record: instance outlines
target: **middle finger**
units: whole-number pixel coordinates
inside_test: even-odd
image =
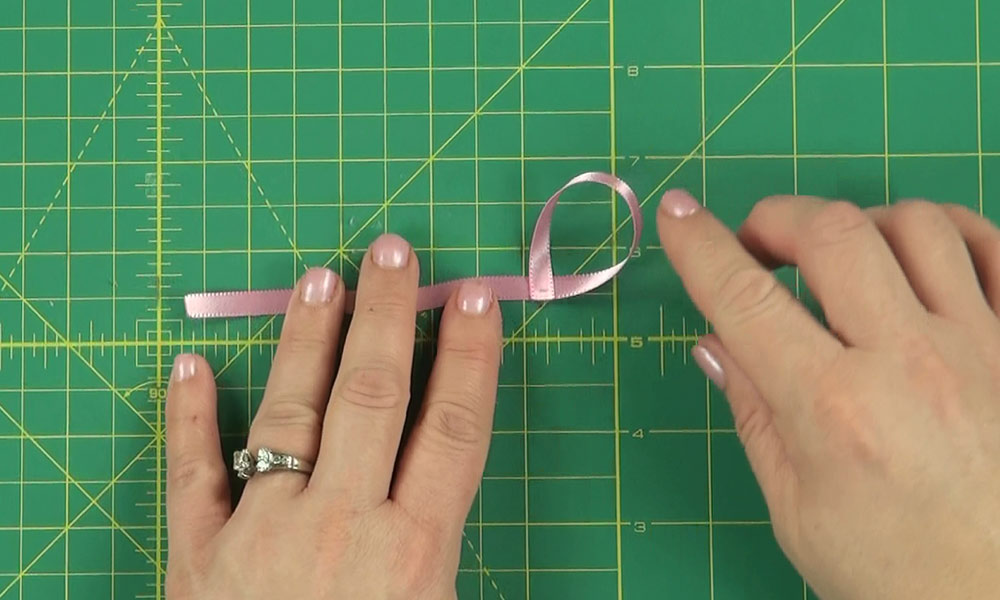
[[[413,353],[419,264],[409,245],[400,236],[385,234],[373,243],[362,264],[353,320],[345,344],[340,370],[335,382],[325,421],[317,468],[310,485],[322,490],[323,495],[360,508],[375,506],[386,500],[406,415]]]

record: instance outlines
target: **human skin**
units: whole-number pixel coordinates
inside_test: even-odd
[[[915,202],[866,212],[850,205],[811,198],[770,198],[760,203],[735,235],[684,191],[665,194],[657,219],[664,250],[692,298],[715,328],[693,348],[694,358],[729,398],[739,434],[768,505],[777,538],[788,556],[824,600],[984,598],[1000,588],[1000,231],[969,211]],[[490,437],[501,345],[500,315],[491,292],[480,284],[465,285],[449,302],[443,314],[436,361],[417,423],[402,449],[400,438],[408,402],[418,270],[416,258],[402,239],[385,235],[373,244],[362,264],[355,317],[340,353],[344,290],[335,274],[318,268],[305,274],[291,302],[263,401],[251,428],[248,448],[267,446],[315,462],[314,474],[280,472],[257,475],[249,481],[235,510],[231,512],[225,464],[220,453],[214,377],[203,358],[185,354],[176,359],[167,399],[167,511],[170,547],[166,591],[169,599],[453,599],[464,521],[481,478]],[[795,263],[823,307],[829,328],[817,322],[771,274],[769,267]]]
[[[716,329],[694,349],[695,358],[727,393],[739,434],[768,505],[777,539],[792,562],[824,600],[986,598],[1000,590],[1000,318],[1000,233],[986,221],[965,210],[915,202],[864,212],[848,203],[779,196],[758,203],[736,237],[685,192],[671,192],[663,200],[657,222],[664,248],[690,295]],[[795,264],[822,307],[830,329],[822,327],[762,265]]]

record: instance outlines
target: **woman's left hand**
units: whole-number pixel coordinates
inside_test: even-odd
[[[262,403],[250,430],[248,449],[267,447],[316,464],[311,475],[287,471],[260,472],[251,478],[234,512],[231,507],[226,468],[220,449],[214,377],[205,359],[187,354],[176,359],[167,400],[167,512],[170,548],[166,586],[170,600],[201,599],[454,599],[464,522],[480,482],[489,445],[501,350],[500,311],[488,287],[468,282],[449,301],[442,320],[435,364],[419,418],[402,452],[399,448],[409,398],[418,280],[417,258],[403,239],[388,234],[376,240],[363,260],[353,321],[336,370],[345,292],[339,277],[325,269],[311,269],[299,283],[289,309]]]

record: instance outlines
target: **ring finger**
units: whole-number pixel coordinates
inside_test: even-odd
[[[330,270],[318,268],[309,270],[300,281],[290,302],[280,341],[262,402],[250,430],[248,447],[254,454],[261,446],[305,460],[314,463],[317,456],[322,422],[328,400],[344,309],[344,289],[340,278]],[[301,473],[277,471],[253,477],[246,488],[249,493],[278,490],[282,493],[300,493],[309,479]]]

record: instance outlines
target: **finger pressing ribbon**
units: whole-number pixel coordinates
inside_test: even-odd
[[[518,300],[549,301],[582,295],[597,288],[611,280],[623,269],[629,258],[638,247],[642,229],[641,207],[634,191],[620,178],[606,173],[590,172],[575,177],[553,195],[545,204],[536,223],[530,249],[528,276],[504,275],[487,276],[478,279],[492,289],[497,299],[503,301]],[[625,259],[610,267],[593,272],[567,275],[554,275],[551,252],[551,226],[555,208],[562,193],[572,187],[584,183],[596,183],[612,189],[624,199],[629,209],[633,227],[633,237],[630,250]],[[190,318],[224,318],[283,314],[293,293],[292,289],[196,293],[185,297],[186,312]],[[461,284],[470,278],[464,278],[422,287],[418,291],[417,311],[442,307]],[[345,310],[352,313],[354,305],[354,292],[347,292]]]

